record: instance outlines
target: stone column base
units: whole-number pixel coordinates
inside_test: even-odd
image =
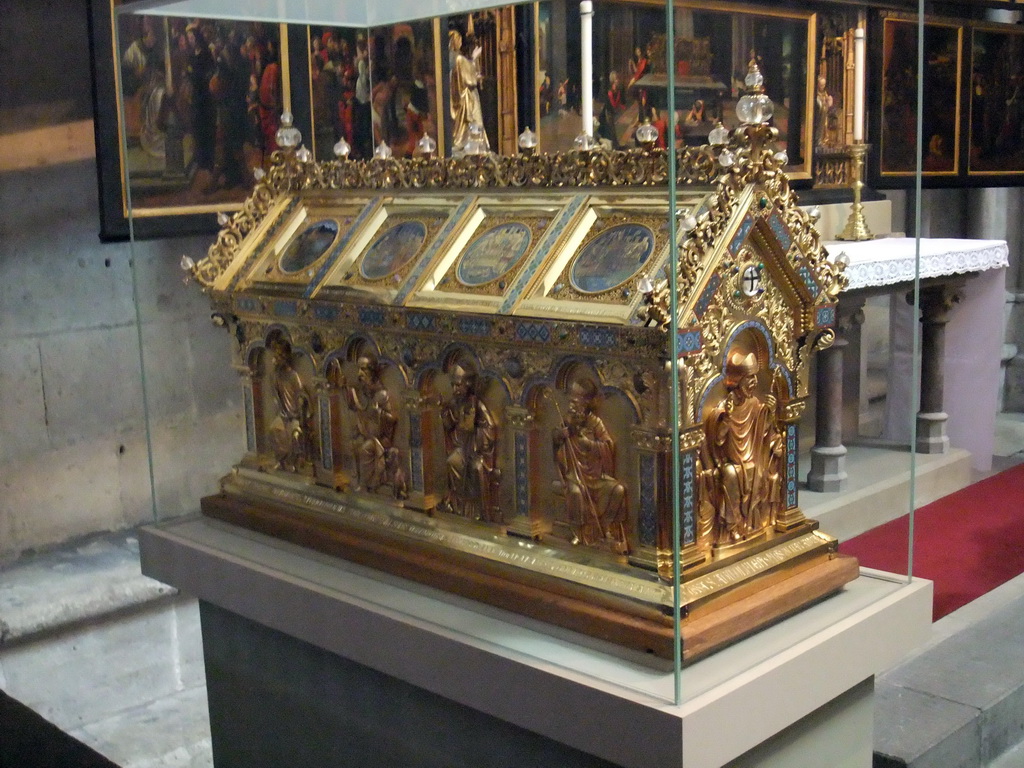
[[[815,446],[811,448],[811,468],[808,474],[807,483],[810,490],[818,492],[837,492],[845,489],[848,484],[848,477],[845,468],[846,446],[841,445],[833,447]]]
[[[949,439],[946,433],[946,424],[948,417],[946,413],[942,412],[926,413],[922,412],[917,414],[917,435],[915,449],[916,453],[929,454],[943,454],[949,451]]]

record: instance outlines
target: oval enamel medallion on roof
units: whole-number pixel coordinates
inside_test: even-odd
[[[654,233],[646,226],[629,223],[611,227],[590,241],[581,251],[575,260],[570,271],[570,280],[574,288],[583,293],[597,294],[618,287],[635,275],[645,266],[652,253],[655,240]]]
[[[497,280],[515,266],[526,252],[532,239],[530,229],[522,222],[506,222],[491,228],[474,240],[466,250],[458,266],[457,277],[462,284],[471,287],[477,287]]]
[[[278,267],[283,274],[295,274],[310,266],[323,256],[330,248],[337,238],[339,231],[339,223],[332,219],[324,219],[309,226],[296,237],[287,247],[278,261]]]
[[[378,280],[392,275],[411,261],[419,252],[426,238],[427,228],[423,221],[409,220],[397,223],[388,229],[375,240],[365,253],[359,268],[363,277],[368,280]]]

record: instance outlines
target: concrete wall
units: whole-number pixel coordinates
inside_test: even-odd
[[[217,480],[242,453],[240,390],[230,362],[232,340],[210,322],[206,299],[195,285],[184,286],[178,262],[184,251],[197,258],[205,252],[209,238],[112,245],[100,244],[95,163],[84,161],[0,174],[0,563],[28,550],[49,547],[75,537],[198,510],[198,497],[215,489]],[[90,91],[86,2],[25,4],[0,0],[0,42],[5,62],[18,61],[0,75],[0,136],[78,118]],[[60,29],[62,67],[38,45],[46,29]],[[143,380],[133,282],[134,262],[145,374]],[[147,428],[152,441],[156,504],[151,497]],[[149,419],[143,409],[144,380]]]
[[[151,431],[157,492],[157,515],[168,516],[196,511],[198,497],[215,489],[215,481],[241,454],[240,396],[235,374],[230,367],[231,339],[211,324],[205,298],[195,285],[185,286],[177,263],[182,252],[200,255],[207,244],[204,239],[156,241],[136,245],[134,251],[149,421],[143,412],[143,382],[132,282],[132,246],[99,244],[95,170],[86,162],[0,176],[0,495],[0,559],[93,532],[122,528],[152,519],[146,429]]]

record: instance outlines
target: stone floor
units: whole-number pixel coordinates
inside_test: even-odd
[[[0,688],[124,768],[203,768],[213,766],[198,611],[195,602],[140,574],[137,542],[130,534],[97,538],[57,552],[27,558],[0,571]],[[1024,575],[935,624],[932,640],[923,652],[956,640],[955,635],[1018,605],[1024,610]],[[995,469],[1001,469],[1024,460],[1024,417],[999,420]],[[987,768],[1024,768],[1024,743],[995,758]],[[947,763],[930,761],[921,743],[912,745],[925,757],[911,764],[941,768]],[[925,730],[917,723],[903,719],[898,729],[913,734]],[[896,671],[880,684],[898,685],[901,680]],[[953,703],[939,696],[931,704],[949,709]],[[986,765],[976,760],[963,765]],[[1024,710],[1019,725],[1024,730]]]
[[[212,763],[198,608],[194,600],[175,595],[174,590],[140,575],[137,541],[130,535],[97,538],[74,547],[28,559],[0,573],[0,688],[123,768],[204,768]]]

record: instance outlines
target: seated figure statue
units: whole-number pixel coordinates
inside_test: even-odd
[[[595,412],[598,391],[594,382],[585,379],[573,382],[570,388],[567,418],[553,433],[553,444],[560,480],[556,484],[556,492],[564,493],[566,513],[574,534],[574,542],[592,545],[603,543],[619,554],[627,554],[626,520],[627,508],[625,486],[612,475],[615,470],[615,444],[603,421]]]
[[[701,490],[714,512],[714,543],[721,545],[739,542],[752,537],[775,524],[781,501],[780,465],[784,450],[784,439],[779,429],[775,397],[769,393],[762,401],[756,394],[759,366],[756,355],[733,351],[727,358],[725,377],[726,397],[709,412],[704,424],[705,437],[701,457]]]
[[[359,485],[362,490],[374,492],[386,485],[390,485],[396,498],[404,498],[407,492],[405,474],[401,466],[399,450],[394,443],[398,419],[393,402],[381,379],[378,364],[369,357],[363,356],[358,359],[358,386],[346,388],[346,398],[348,407],[355,417],[356,435],[354,442],[354,451]]]
[[[447,493],[444,504],[448,511],[467,517],[495,522],[500,520],[497,497],[500,474],[497,463],[498,427],[493,415],[476,391],[477,374],[457,364],[452,370],[453,397],[442,407],[441,416],[447,455]]]

